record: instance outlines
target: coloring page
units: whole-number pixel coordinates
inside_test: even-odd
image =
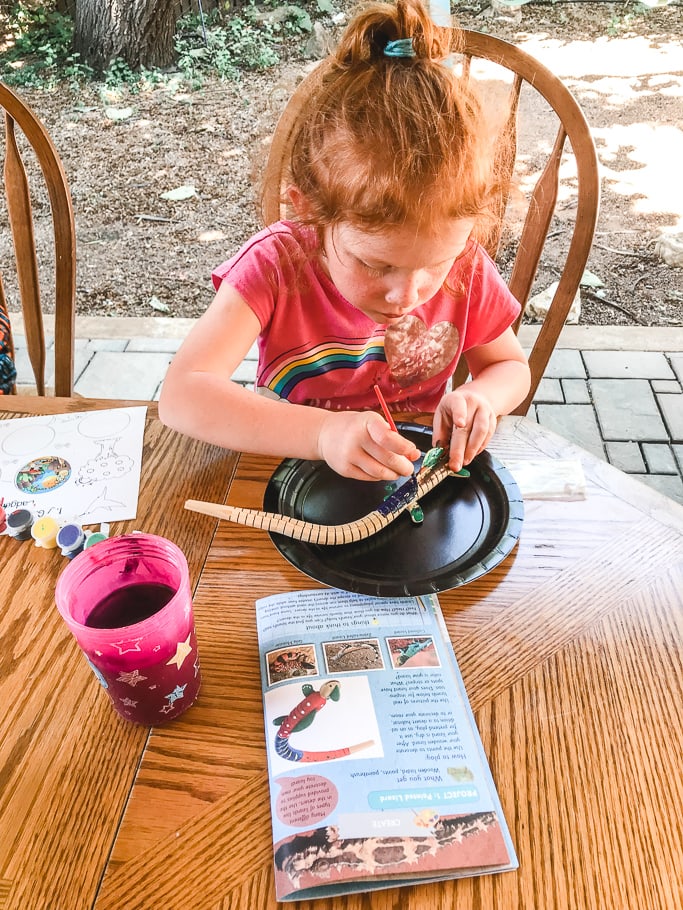
[[[4,509],[8,513],[18,508],[28,508],[39,518],[48,515],[60,523],[74,521],[83,525],[136,518],[146,406],[125,408],[0,420],[0,497],[4,499]]]

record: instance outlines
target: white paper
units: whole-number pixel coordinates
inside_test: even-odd
[[[506,459],[505,463],[516,481],[525,500],[559,500],[569,501],[585,499],[585,478],[581,461],[573,459],[544,459],[516,461]]]
[[[136,518],[146,411],[146,406],[124,408],[0,420],[0,492],[7,514],[18,508],[29,508],[37,518],[49,515],[60,523],[74,521],[84,525]]]

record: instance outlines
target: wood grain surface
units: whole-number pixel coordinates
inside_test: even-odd
[[[291,904],[300,910],[633,910],[678,910],[683,904],[683,508],[524,418],[505,418],[489,449],[498,459],[581,458],[586,476],[587,499],[579,502],[527,502],[521,538],[512,554],[486,576],[439,597],[521,866],[516,872]],[[11,629],[4,617],[0,685],[21,679],[26,704],[20,717],[2,728],[11,730],[12,746],[3,746],[0,857],[0,908],[93,907],[97,910],[175,910],[275,910],[270,818],[254,601],[269,594],[320,586],[286,562],[263,531],[220,522],[201,572],[194,599],[203,681],[198,703],[176,721],[147,735],[115,718],[66,635],[53,626],[48,635],[31,620],[32,590],[24,566],[43,555],[30,546],[12,572],[16,586]],[[230,487],[228,503],[243,508],[261,508],[265,486],[277,461],[242,455]],[[192,522],[191,540],[214,535],[215,519],[185,512],[179,523]],[[200,497],[187,483],[178,495],[171,479],[171,501]],[[49,667],[38,672],[44,650],[50,655]],[[178,456],[167,451],[165,466]]]
[[[518,872],[291,905],[312,910],[424,910],[614,908],[680,908],[683,897],[682,852],[681,799],[682,735],[683,509],[524,419],[507,419],[490,449],[498,458],[581,457],[587,477],[587,500],[578,502],[528,502],[521,540],[511,557],[482,579],[439,596],[520,861]],[[258,655],[253,605],[256,597],[319,585],[288,564],[263,532],[221,522],[197,591],[196,608],[205,683],[198,705],[172,727],[153,731],[96,906],[115,910],[134,894],[137,908],[182,907],[184,894],[191,893],[193,906],[210,910],[271,910],[275,907]],[[258,509],[276,461],[242,456],[228,499],[233,506]]]
[[[78,910],[92,905],[150,730],[127,723],[114,712],[54,605],[54,584],[66,561],[57,550],[46,550],[2,535],[0,542],[2,581],[0,621],[0,910]],[[215,522],[191,519],[182,507],[185,498],[199,488],[220,499],[228,489],[236,461],[236,456],[178,435],[162,426],[151,404],[146,421],[137,519],[112,524],[112,534],[140,530],[172,538],[187,554],[193,586],[199,577],[214,533]],[[34,398],[13,398],[0,401],[0,418],[111,407],[115,402]]]

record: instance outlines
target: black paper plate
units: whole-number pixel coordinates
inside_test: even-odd
[[[469,465],[470,478],[448,478],[420,500],[425,522],[416,526],[405,512],[384,530],[365,540],[337,546],[324,546],[298,541],[276,533],[270,535],[279,552],[298,569],[321,583],[354,592],[381,597],[419,595],[452,589],[480,577],[500,563],[511,552],[519,538],[524,513],[522,497],[513,476],[486,450]],[[287,459],[274,471],[265,492],[263,509],[322,524],[339,524],[358,519],[376,508],[387,494],[385,482],[357,481],[341,477],[325,463]],[[425,453],[431,446],[431,427],[401,423],[399,430]]]

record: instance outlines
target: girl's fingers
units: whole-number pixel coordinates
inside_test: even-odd
[[[469,437],[468,429],[466,427],[462,428],[454,427],[452,432],[449,453],[449,465],[452,470],[458,471],[463,467],[465,460],[465,453]]]
[[[344,475],[358,479],[373,481],[393,481],[402,476],[409,476],[413,471],[412,463],[401,456],[394,456],[392,464],[388,464],[366,451],[357,451],[347,469]]]
[[[365,457],[358,462],[358,467],[374,479],[387,480],[395,480],[402,476],[408,476],[412,474],[414,469],[413,463],[407,458],[393,453],[388,453],[383,449],[376,449],[363,453]]]
[[[390,428],[388,424],[378,415],[372,414],[366,425],[368,434],[373,443],[383,451],[407,458],[413,461],[420,457],[420,452],[416,445],[409,440]]]
[[[489,429],[489,415],[480,408],[475,414],[469,434],[464,454],[464,458],[470,462],[481,450],[488,439]]]
[[[367,425],[367,434],[370,442],[364,447],[367,454],[384,468],[388,469],[396,475],[388,478],[383,470],[381,473],[381,479],[394,479],[399,476],[409,476],[413,471],[413,462],[420,457],[420,451],[412,442],[391,429],[383,420],[377,421],[371,418]]]
[[[464,433],[461,435],[467,435],[466,442],[463,453],[463,464],[469,464],[480,452],[484,450],[494,433],[497,423],[496,417],[493,413],[481,410],[476,414],[471,428],[468,434]]]
[[[410,476],[414,469],[413,461],[420,457],[420,451],[412,442],[391,429],[382,417],[376,413],[331,412],[320,435],[319,451],[322,458],[335,470],[344,476],[366,480],[395,480],[402,476]]]

